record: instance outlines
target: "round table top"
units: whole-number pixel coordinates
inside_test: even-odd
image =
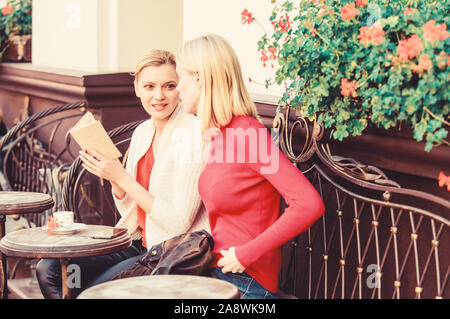
[[[156,275],[154,276],[146,276],[127,278],[115,280],[94,286],[82,292],[78,297],[80,299],[236,299],[240,298],[240,292],[235,286],[225,281],[208,277],[184,275]]]
[[[54,202],[51,196],[47,194],[42,193],[30,192],[8,191],[0,191],[0,215],[24,214],[31,213],[40,213],[48,209],[53,207]]]
[[[69,235],[61,235],[49,234],[40,227],[32,228],[11,232],[1,239],[0,244],[0,251],[8,256],[32,258],[73,258],[108,254],[128,248],[131,244],[131,237],[126,229],[115,229],[119,235],[112,239],[96,239],[91,237],[102,235],[105,231],[114,229],[113,227],[100,225],[86,225],[87,227]]]

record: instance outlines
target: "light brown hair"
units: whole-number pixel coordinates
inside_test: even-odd
[[[156,67],[167,64],[176,67],[176,62],[174,54],[168,51],[155,49],[150,51],[146,54],[138,61],[135,72],[133,74],[137,83],[140,72],[146,67],[151,66]]]
[[[203,131],[209,128],[220,128],[227,125],[231,120],[233,116],[244,115],[253,116],[259,120],[256,107],[252,101],[248,93],[243,80],[241,68],[237,57],[231,46],[223,37],[212,34],[208,34],[194,39],[184,44],[181,51],[177,57],[179,63],[179,67],[189,72],[198,72],[202,83],[202,90],[198,107],[197,115],[201,122]]]

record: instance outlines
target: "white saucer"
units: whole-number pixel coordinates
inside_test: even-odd
[[[84,229],[88,226],[86,224],[80,223],[73,223],[71,227],[70,228],[62,227],[58,227],[54,229],[50,230],[50,233],[56,235],[66,235],[73,234],[80,230]],[[46,231],[47,230],[46,226],[43,226],[42,229]]]

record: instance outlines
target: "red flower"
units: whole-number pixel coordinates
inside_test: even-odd
[[[413,69],[413,72],[417,72],[421,74],[422,74],[424,70],[428,70],[432,65],[428,55],[426,54],[424,54],[419,57],[419,63],[417,67]]]
[[[374,24],[373,25],[369,27],[365,26],[364,27],[360,27],[360,33],[358,37],[361,43],[362,43],[366,46],[370,43],[377,45],[379,45],[385,41],[384,34],[385,34],[384,30],[378,25]]]
[[[397,52],[402,60],[406,61],[411,58],[413,58],[419,54],[420,54],[420,52],[424,50],[421,39],[419,38],[417,34],[415,34],[406,40],[401,40],[397,48]]]
[[[439,187],[443,188],[441,187],[447,186],[447,190],[450,191],[450,176],[447,176],[441,171],[438,178]]]
[[[368,5],[368,0],[356,0],[356,6],[359,7],[363,7],[367,5]]]
[[[268,50],[271,54],[270,59],[276,60],[277,56],[276,55],[276,49],[277,51],[276,47],[271,47],[269,48],[268,49]]]
[[[343,20],[349,20],[355,17],[359,14],[359,10],[355,8],[355,4],[353,3],[351,3],[346,5],[343,7],[339,8]]]
[[[13,9],[11,5],[6,5],[2,10],[2,15],[5,16],[9,14],[13,13],[14,10]]]
[[[441,40],[442,41],[446,39],[446,38],[450,36],[450,33],[446,31],[447,25],[444,23],[435,26],[436,21],[435,20],[431,20],[427,22],[426,22],[423,27],[425,39],[431,41]]]
[[[287,15],[285,16],[281,16],[279,20],[278,25],[280,27],[281,31],[287,32],[291,27],[292,21],[289,20],[289,16]]]
[[[404,13],[406,16],[414,14],[414,13],[418,11],[414,8],[405,8],[404,11]]]
[[[267,64],[266,63],[269,59],[270,58],[266,55],[266,51],[264,50],[261,51],[262,54],[261,58],[260,58],[263,63],[264,68]]]
[[[345,78],[342,78],[341,81],[341,87],[340,85],[342,95],[347,97],[351,95],[353,97],[357,97],[356,90],[359,86],[357,82],[355,81],[349,81]]]
[[[252,80],[249,76],[248,80],[251,84]]]
[[[244,9],[241,13],[241,23],[244,24],[248,24],[252,23],[255,20],[251,13],[246,9]]]
[[[50,234],[52,230],[59,226],[58,222],[56,220],[52,215],[47,222],[45,226],[45,231],[46,229],[47,234]]]

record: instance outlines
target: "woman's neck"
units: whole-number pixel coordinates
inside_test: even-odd
[[[160,135],[161,135],[164,129],[166,124],[167,124],[167,120],[163,121],[158,120],[154,120],[153,124],[155,128],[155,134]]]

